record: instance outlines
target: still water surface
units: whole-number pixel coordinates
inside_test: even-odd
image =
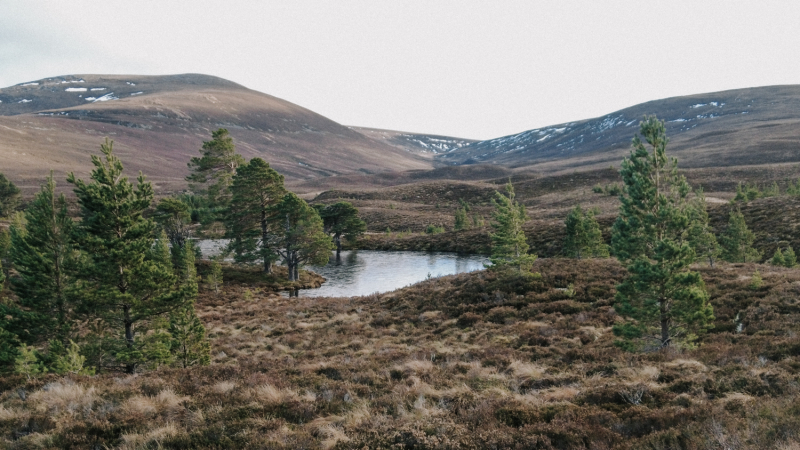
[[[304,268],[320,274],[328,280],[319,288],[315,289],[300,290],[297,295],[306,297],[329,296],[359,296],[390,291],[425,280],[428,276],[435,277],[473,271],[483,269],[488,260],[485,256],[471,255],[459,255],[454,253],[399,251],[380,251],[360,250],[360,251],[343,251],[339,261],[332,255],[328,264],[324,266],[308,266]],[[198,244],[204,257],[212,256],[219,253],[219,249],[228,242],[220,240],[198,240]]]
[[[319,289],[300,290],[298,295],[307,297],[326,296],[358,296],[390,291],[425,280],[428,276],[435,277],[484,269],[484,263],[489,263],[485,256],[467,255],[459,255],[454,253],[397,251],[360,251],[342,251],[341,260],[337,261],[333,255],[328,265],[319,267],[312,266],[306,267],[328,279]]]

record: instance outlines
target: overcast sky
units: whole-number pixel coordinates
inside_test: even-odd
[[[800,83],[800,1],[545,1],[392,1],[388,0],[334,1],[163,1],[81,1],[0,0],[0,87],[57,75],[97,73],[110,74],[156,74],[199,73],[216,75],[300,105],[344,124],[486,139],[558,123],[594,117],[649,100],[744,87]]]

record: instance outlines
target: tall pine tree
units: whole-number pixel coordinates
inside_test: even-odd
[[[280,202],[271,208],[277,239],[273,244],[273,250],[280,255],[288,269],[288,281],[299,280],[299,268],[305,264],[314,264],[323,265],[327,263],[334,246],[329,236],[324,232],[322,220],[314,208],[310,207],[306,202],[290,192],[285,194]]]
[[[342,247],[342,239],[349,241],[354,241],[362,234],[366,231],[366,223],[358,217],[358,209],[348,202],[338,202],[334,204],[326,206],[315,206],[323,222],[325,232],[332,236],[333,242],[336,247],[336,258],[339,259]]]
[[[274,243],[278,238],[272,228],[271,208],[281,200],[285,192],[283,176],[270,167],[268,163],[259,158],[253,158],[249,163],[240,167],[231,186],[232,200],[226,214],[226,225],[231,238],[229,249],[233,251],[235,262],[246,263],[260,261],[265,273],[271,273],[271,265],[277,258],[274,248]]]
[[[152,186],[140,172],[135,187],[123,174],[123,165],[113,153],[113,142],[107,139],[100,147],[104,157],[92,156],[93,170],[88,184],[69,173],[68,181],[72,183],[81,209],[81,221],[78,231],[80,245],[88,257],[81,273],[86,285],[82,288],[84,312],[100,317],[115,330],[110,336],[104,336],[105,350],[129,373],[133,373],[138,365],[161,359],[169,344],[145,334],[156,319],[184,306],[192,300],[193,290],[178,283],[171,266],[165,259],[163,248],[155,245],[153,222],[141,214],[150,206],[153,196]]]
[[[64,195],[56,196],[56,185],[51,172],[45,184],[24,212],[26,220],[25,229],[20,229],[15,226],[11,228],[11,244],[10,255],[18,275],[12,281],[12,288],[19,299],[21,305],[33,314],[34,321],[27,326],[42,340],[55,339],[66,345],[69,341],[73,317],[73,303],[75,296],[75,265],[78,257],[74,239],[75,226],[67,211],[67,203]]]
[[[237,153],[232,139],[227,129],[221,128],[211,133],[213,138],[209,141],[204,141],[201,150],[202,157],[192,157],[188,165],[191,173],[186,180],[206,187],[208,197],[212,205],[218,207],[225,207],[229,199],[228,189],[237,170],[245,162],[243,157]]]
[[[619,314],[632,320],[614,327],[614,332],[624,339],[621,344],[630,348],[635,347],[634,340],[644,339],[656,342],[659,347],[671,346],[676,339],[691,341],[712,326],[713,312],[700,274],[688,269],[695,257],[694,251],[682,236],[689,223],[687,198],[690,188],[684,177],[677,173],[677,159],[668,159],[666,153],[667,140],[664,123],[653,117],[646,117],[640,125],[640,133],[650,147],[650,152],[637,134],[633,140],[633,150],[629,158],[623,160],[620,171],[624,185],[619,216],[613,227],[612,243],[616,257],[627,266],[628,276],[617,289],[615,309]]]

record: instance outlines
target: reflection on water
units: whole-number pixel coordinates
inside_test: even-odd
[[[389,291],[422,281],[429,277],[435,277],[483,269],[488,260],[482,256],[467,256],[450,253],[400,252],[372,251],[363,250],[361,251],[344,251],[339,261],[332,255],[328,265],[319,267],[306,267],[328,279],[319,289],[300,290],[297,295],[306,297],[327,296],[357,296]]]
[[[394,252],[361,250],[363,251],[343,251],[338,261],[333,253],[327,266],[309,266],[304,269],[315,271],[328,280],[320,288],[296,291],[283,295],[308,297],[327,296],[360,296],[389,291],[422,281],[429,277],[435,277],[483,269],[488,261],[487,257],[471,255],[466,256],[453,253],[437,253],[402,251]],[[198,240],[196,242],[205,258],[218,255],[228,241],[224,240]]]

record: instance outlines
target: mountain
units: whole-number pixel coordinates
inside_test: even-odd
[[[437,135],[433,135],[360,127],[349,127],[375,140],[381,140],[386,143],[395,147],[414,153],[423,153],[438,154],[447,153],[478,141],[474,140]]]
[[[728,166],[773,163],[800,162],[800,85],[786,85],[741,89],[656,100],[630,107],[598,118],[554,125],[517,134],[484,141],[474,142],[435,157],[438,161],[452,165],[482,163],[490,163],[513,167],[523,167],[537,165],[546,170],[572,169],[583,166],[606,167],[611,163],[617,164],[629,152],[631,139],[638,131],[639,123],[645,115],[654,115],[666,121],[667,135],[670,139],[668,150],[671,155],[679,158],[681,167],[710,167],[721,164]]]
[[[60,179],[65,172],[74,171],[81,176],[87,176],[90,168],[89,154],[99,154],[99,145],[106,136],[115,141],[115,150],[126,164],[126,172],[133,176],[140,170],[156,183],[157,190],[168,191],[184,189],[188,158],[198,155],[203,141],[210,139],[211,132],[221,127],[228,128],[239,150],[246,158],[262,157],[286,177],[288,184],[333,175],[426,169],[433,168],[430,158],[369,137],[297,105],[220,78],[196,74],[166,76],[80,75],[59,76],[23,83],[0,90],[0,170],[27,192],[35,190],[52,168]]]

